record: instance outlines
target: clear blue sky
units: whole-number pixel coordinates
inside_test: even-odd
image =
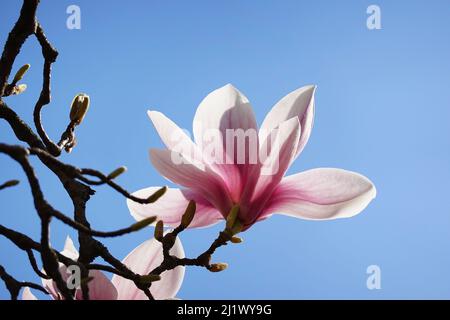
[[[186,299],[245,298],[359,298],[363,299],[398,298],[450,298],[450,124],[450,14],[448,1],[376,1],[382,11],[382,31],[366,29],[366,9],[373,1],[87,1],[43,0],[39,10],[39,17],[49,37],[60,53],[53,75],[53,103],[44,110],[44,122],[50,135],[56,139],[66,125],[70,101],[77,92],[86,92],[92,97],[91,110],[77,132],[79,143],[72,154],[61,159],[81,166],[98,168],[106,172],[125,164],[130,170],[118,180],[130,190],[167,183],[149,164],[148,148],[162,145],[145,113],[150,108],[162,111],[181,126],[190,130],[196,107],[207,93],[227,83],[232,83],[247,95],[254,107],[259,123],[277,100],[290,91],[306,84],[317,84],[315,127],[307,147],[291,168],[290,173],[317,167],[337,167],[359,172],[369,177],[377,186],[378,196],[363,213],[351,219],[325,222],[304,221],[278,216],[256,225],[243,235],[245,243],[220,249],[214,260],[230,263],[227,272],[213,274],[197,269],[188,269],[179,297]],[[37,219],[26,182],[17,187],[0,192],[0,223],[38,238]],[[122,197],[103,186],[89,204],[89,218],[96,229],[109,230],[133,223]],[[7,100],[28,122],[40,88],[42,57],[34,39],[24,45],[14,70],[26,63],[33,65],[24,81],[30,86],[27,93]],[[0,263],[19,279],[37,280],[28,266],[26,256],[4,239],[0,239]],[[218,227],[186,232],[181,237],[187,253],[192,256],[203,250],[219,231]],[[35,163],[49,199],[60,210],[70,213],[70,202],[55,179]],[[153,233],[149,230],[106,242],[119,258]],[[3,46],[8,31],[17,17],[21,1],[3,2],[0,17],[0,40]],[[66,25],[66,7],[71,4],[80,5],[82,14],[82,30],[67,30]],[[366,267],[373,264],[380,265],[382,273],[382,290],[366,289]],[[25,177],[16,164],[2,155],[0,181]],[[52,244],[61,249],[67,233],[74,234],[56,221],[52,229]],[[8,125],[0,123],[0,141],[14,142]],[[0,282],[0,299],[9,297]]]

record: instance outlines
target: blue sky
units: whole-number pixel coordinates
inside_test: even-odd
[[[55,1],[43,0],[38,14],[47,34],[60,53],[53,74],[53,102],[43,111],[44,125],[55,140],[66,126],[70,101],[79,91],[91,95],[91,110],[77,132],[79,144],[70,155],[63,155],[62,160],[84,167],[92,167],[108,172],[124,164],[130,169],[118,181],[131,190],[168,183],[152,167],[148,159],[148,148],[162,145],[146,115],[147,108],[162,111],[179,125],[190,130],[197,105],[210,91],[231,82],[251,99],[259,124],[273,104],[290,91],[307,84],[317,84],[315,125],[308,146],[290,169],[289,173],[317,167],[334,167],[357,171],[369,177],[377,185],[378,196],[363,213],[351,219],[323,222],[304,221],[280,216],[259,223],[242,235],[246,242],[219,250],[214,261],[230,263],[229,270],[215,275],[200,269],[188,269],[179,297],[186,299],[242,298],[307,299],[336,299],[450,298],[450,205],[448,199],[450,175],[450,59],[450,21],[447,1],[243,1]],[[28,187],[23,183],[18,187],[0,192],[0,223],[38,238],[37,219]],[[96,229],[109,230],[133,223],[124,199],[103,186],[89,204],[89,217]],[[25,94],[6,100],[27,121],[31,120],[32,109],[40,91],[42,59],[36,40],[26,42],[13,70],[25,63],[33,65],[24,80],[29,87]],[[4,239],[0,239],[0,263],[19,279],[37,280],[28,266],[26,256]],[[49,200],[62,211],[70,212],[70,201],[60,189],[58,181],[36,162],[36,167]],[[221,228],[217,227],[185,232],[182,239],[187,254],[192,256],[204,250]],[[120,259],[153,233],[149,229],[135,234],[106,242]],[[0,40],[3,44],[20,8],[20,1],[7,1],[0,14]],[[15,163],[2,155],[0,181],[25,178]],[[374,3],[381,7],[382,30],[366,29],[366,8]],[[381,267],[381,290],[366,289],[366,267],[374,264]],[[81,7],[81,30],[68,30],[66,8],[73,3]],[[56,222],[52,225],[52,244],[60,249],[67,234],[74,235],[72,231]],[[1,142],[15,143],[9,128],[4,122],[0,126]],[[6,290],[0,282],[0,298],[9,298]]]

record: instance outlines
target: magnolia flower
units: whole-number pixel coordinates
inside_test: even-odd
[[[302,151],[310,136],[313,125],[315,86],[305,86],[290,93],[279,101],[267,115],[258,133],[254,114],[248,99],[232,85],[227,85],[210,93],[200,104],[196,112],[193,125],[194,141],[179,127],[160,112],[149,111],[148,114],[167,149],[150,149],[150,158],[155,168],[165,177],[174,183],[183,187],[182,189],[170,188],[164,196],[155,203],[144,205],[128,200],[128,207],[133,217],[140,220],[155,214],[169,226],[177,226],[190,199],[197,202],[197,213],[190,227],[202,227],[214,224],[227,217],[233,205],[239,204],[239,219],[246,229],[256,222],[277,213],[304,219],[323,220],[351,217],[362,211],[376,195],[375,187],[370,180],[360,174],[339,169],[325,168],[314,169],[284,177],[289,167]],[[247,147],[242,155],[223,140],[211,139],[212,133],[219,132],[222,137],[228,137],[231,130],[250,138],[252,131],[256,132],[256,149],[251,147],[251,140],[243,144]],[[146,198],[161,187],[150,187],[134,192],[136,197]],[[217,161],[217,155],[222,155],[226,161]],[[256,157],[258,161],[249,161]]]
[[[138,289],[132,281],[116,275],[110,280],[101,272],[97,270],[90,270],[88,276],[93,278],[88,284],[90,299],[95,300],[147,300],[148,298],[145,293]],[[134,249],[122,262],[126,266],[135,273],[143,275],[147,274],[162,263],[163,257],[161,243],[154,239],[149,239]],[[173,299],[180,288],[184,277],[185,267],[179,266],[174,269],[163,273],[160,280],[153,283],[151,287],[151,293],[155,299]],[[54,281],[50,280],[42,279],[43,286],[54,300],[58,300],[63,299]],[[64,250],[60,253],[73,260],[77,260],[79,255],[70,237],[67,237]],[[171,254],[180,258],[184,257],[184,250],[178,237],[171,251]],[[29,288],[24,288],[22,295],[22,300],[37,300]],[[60,264],[60,272],[64,280],[67,280],[69,276],[65,265]],[[83,300],[81,289],[77,289],[75,295],[75,300]]]

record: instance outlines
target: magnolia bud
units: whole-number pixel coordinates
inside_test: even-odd
[[[156,224],[154,232],[154,236],[156,240],[161,241],[162,241],[164,232],[163,227],[163,221],[159,220]]]
[[[235,236],[233,236],[230,241],[233,243],[238,244],[238,243],[242,243],[243,241],[243,239],[239,237]]]
[[[79,125],[83,120],[89,108],[90,103],[90,99],[88,95],[82,93],[80,94],[79,94],[73,99],[70,112],[70,120],[76,124],[77,125]]]
[[[138,231],[146,227],[156,221],[157,217],[155,216],[151,217],[149,217],[137,222],[130,227],[131,230],[134,231]]]
[[[148,197],[147,200],[148,203],[153,203],[155,202],[166,193],[167,189],[167,187],[165,186],[161,188]]]
[[[187,228],[191,223],[194,217],[196,210],[196,203],[192,200],[190,200],[188,205],[182,217],[181,221],[181,225],[182,227]]]
[[[127,171],[127,167],[123,166],[120,167],[116,169],[107,176],[107,179],[110,180],[117,178],[120,175]]]
[[[220,272],[228,268],[228,264],[224,263],[213,263],[215,264],[211,264],[209,268],[209,271],[214,272]]]
[[[161,276],[160,275],[156,275],[150,274],[148,275],[144,275],[140,277],[141,282],[145,284],[149,284],[153,282],[161,280]]]
[[[12,187],[17,185],[21,182],[18,180],[11,180],[6,182],[1,186],[4,188]]]
[[[30,64],[25,64],[18,70],[13,80],[13,84],[15,84],[21,80],[30,67]]]

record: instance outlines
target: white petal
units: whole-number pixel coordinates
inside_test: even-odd
[[[265,193],[268,184],[277,184],[281,180],[289,166],[294,155],[298,143],[298,139],[301,129],[298,119],[295,117],[284,122],[278,127],[271,132],[270,139],[266,139],[265,144],[261,150],[268,155],[262,158],[261,156],[262,165],[259,178],[256,189],[255,196],[259,196],[261,193]]]
[[[213,207],[210,203],[199,194],[190,190],[182,190],[169,187],[165,194],[153,204],[140,204],[129,199],[127,201],[128,207],[133,217],[138,221],[156,215],[158,219],[163,221],[166,226],[176,227],[180,224],[182,216],[190,200],[196,201],[196,212],[193,220],[189,227],[191,228],[200,227],[204,227],[212,225],[218,222],[223,218],[219,211]],[[138,191],[132,194],[139,198],[147,198],[160,188],[158,187],[150,187]]]
[[[154,111],[148,111],[148,115],[154,126],[160,136],[162,141],[166,145],[169,150],[178,152],[188,159],[192,162],[202,162],[201,152],[188,135],[172,121],[160,112]]]
[[[361,212],[376,196],[376,189],[372,182],[368,179],[360,174],[339,169],[325,168],[321,168],[307,171],[284,178],[278,186],[272,196],[270,200],[265,214],[278,213],[300,218],[316,220],[344,218],[353,216]]]
[[[258,162],[258,135],[255,117],[251,105],[246,97],[232,85],[229,84],[210,93],[199,105],[194,118],[193,128],[195,141],[202,148],[205,161],[210,164],[212,169],[219,173],[227,185],[233,199],[237,201],[244,187],[253,189],[253,185],[249,185],[248,177],[250,168]]]
[[[71,236],[67,236],[66,239],[63,251],[59,252],[63,255],[71,259],[76,261],[78,259],[79,255],[78,251],[75,246],[73,240],[69,237]]]
[[[202,145],[204,138],[204,132],[210,129],[218,130],[225,136],[225,129],[236,129],[240,128],[245,130],[251,128],[256,129],[256,122],[251,105],[245,96],[231,84],[228,84],[210,93],[199,105],[196,112],[193,125],[194,137],[197,145]]]
[[[134,272],[143,275],[147,274],[160,265],[163,260],[162,247],[161,243],[154,239],[151,239],[146,241],[131,252],[122,262]],[[153,283],[150,289],[152,294],[155,299],[168,299],[174,297],[180,288],[184,277],[185,269],[182,265],[172,270],[164,272],[161,276],[161,280]],[[142,291],[136,288],[135,284],[131,281],[114,274],[112,281],[118,291],[118,300],[146,300],[148,299]],[[184,251],[179,239],[177,239],[174,246],[171,251],[171,254],[180,258],[184,258]]]
[[[268,146],[262,148],[268,150],[269,156],[264,160],[264,164],[261,169],[259,179],[256,185],[252,200],[252,205],[246,217],[242,217],[245,224],[249,224],[254,223],[261,213],[266,204],[270,195],[281,180],[291,163],[296,151],[299,139],[301,129],[297,116],[284,122],[271,133],[275,137],[266,140]]]
[[[264,120],[260,130],[260,141],[263,142],[272,129],[276,128],[278,126],[283,122],[293,117],[298,117],[302,130],[301,134],[299,138],[299,142],[296,153],[297,156],[304,148],[310,136],[313,124],[314,112],[314,95],[316,87],[312,85],[309,85],[298,89],[290,93],[284,97],[273,107]]]
[[[28,287],[26,287],[23,289],[22,296],[22,300],[38,300],[37,298],[31,291]]]
[[[88,284],[89,292],[89,298],[92,300],[116,300],[118,295],[116,288],[108,277],[99,270],[89,270],[89,276],[93,278]],[[82,290],[77,288],[76,297],[77,300],[83,300]]]

